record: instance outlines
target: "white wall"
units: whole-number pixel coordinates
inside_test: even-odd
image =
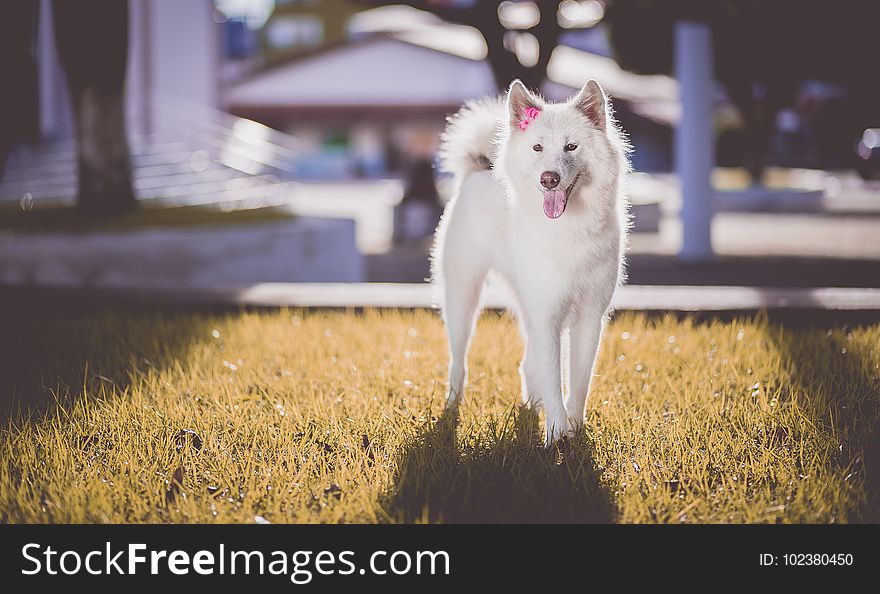
[[[0,238],[0,284],[103,288],[163,288],[176,289],[209,288],[265,282],[362,282],[366,279],[364,258],[356,246],[354,221],[347,219],[329,219],[301,217],[289,222],[148,229],[121,232],[100,232],[65,234],[11,234]]]

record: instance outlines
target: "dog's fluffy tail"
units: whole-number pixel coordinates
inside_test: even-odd
[[[441,170],[452,173],[459,181],[472,172],[492,169],[495,161],[496,147],[496,140],[501,115],[504,109],[503,102],[498,98],[474,100],[467,103],[455,114],[449,117],[447,126],[441,138],[439,153]]]

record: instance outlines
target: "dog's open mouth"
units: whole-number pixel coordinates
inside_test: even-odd
[[[580,178],[580,174],[578,174],[566,189],[554,189],[543,192],[543,209],[546,216],[551,219],[558,219],[563,213],[566,207],[568,197]]]

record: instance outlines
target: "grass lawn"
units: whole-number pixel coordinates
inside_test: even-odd
[[[880,327],[791,330],[757,319],[703,322],[620,314],[608,328],[589,405],[586,430],[566,451],[541,449],[537,418],[518,408],[520,339],[510,318],[489,313],[481,319],[471,355],[471,384],[457,429],[435,420],[443,408],[446,355],[443,328],[431,312],[291,312],[214,314],[131,312],[4,314],[0,382],[6,408],[0,439],[0,515],[1,522],[254,522],[260,517],[272,522],[550,521],[832,523],[877,520],[872,477],[877,440],[871,437],[880,415]]]

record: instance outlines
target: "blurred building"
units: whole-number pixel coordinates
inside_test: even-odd
[[[492,74],[485,62],[472,60],[386,36],[374,37],[339,45],[275,66],[232,86],[225,97],[229,110],[236,115],[253,119],[296,136],[304,149],[298,172],[305,178],[379,177],[403,172],[411,162],[433,156],[447,114],[454,112],[465,100],[496,93]]]

